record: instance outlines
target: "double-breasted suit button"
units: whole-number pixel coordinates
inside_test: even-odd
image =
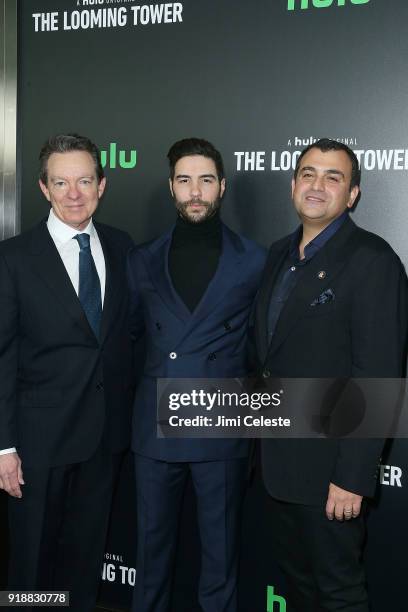
[[[226,331],[230,331],[232,329],[230,324],[227,320],[224,324],[224,327]]]
[[[210,353],[208,357],[208,358],[210,361],[214,361],[216,358],[216,353]]]
[[[161,324],[159,323],[161,322],[156,322],[155,324],[158,331],[159,329],[159,332],[162,328]]]
[[[174,360],[177,359],[177,353],[175,352],[171,352],[169,355],[170,359]]]
[[[262,377],[265,378],[265,379],[270,377],[271,375],[271,373],[269,369],[264,369],[262,372]]]
[[[99,392],[99,390],[103,390],[104,387],[103,382],[102,383],[101,381],[96,384],[96,388]]]

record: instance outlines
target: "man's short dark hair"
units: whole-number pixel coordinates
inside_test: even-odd
[[[344,151],[350,159],[352,167],[350,186],[350,191],[355,186],[360,186],[361,173],[358,160],[353,150],[343,143],[327,138],[322,138],[308,146],[302,151],[297,161],[295,170],[294,171],[294,179],[296,180],[302,159],[311,149],[316,148],[323,152],[334,151]]]
[[[222,157],[219,151],[208,141],[203,139],[193,137],[180,140],[173,144],[169,150],[167,156],[169,161],[170,173],[170,178],[173,180],[175,172],[175,166],[178,161],[185,156],[200,155],[213,160],[215,164],[218,178],[220,182],[225,175]]]
[[[40,164],[39,177],[43,184],[47,184],[48,177],[47,174],[47,168],[49,157],[54,153],[65,153],[75,151],[84,151],[89,153],[92,157],[95,165],[95,169],[99,184],[104,177],[104,171],[101,163],[99,150],[95,144],[88,138],[74,133],[62,134],[51,137],[44,143],[41,149],[39,157]]]

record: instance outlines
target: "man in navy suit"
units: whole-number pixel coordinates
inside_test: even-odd
[[[137,573],[133,604],[134,612],[166,612],[169,608],[173,567],[182,498],[187,476],[191,475],[197,501],[198,522],[201,540],[201,572],[198,599],[203,612],[234,612],[237,608],[237,579],[240,519],[247,469],[248,441],[232,439],[158,439],[156,433],[156,381],[157,377],[182,378],[242,377],[247,373],[247,333],[249,312],[256,293],[265,259],[264,250],[251,241],[234,233],[221,222],[219,214],[220,202],[225,190],[224,168],[220,153],[207,141],[195,137],[174,143],[168,154],[170,169],[170,188],[178,215],[175,226],[160,238],[131,252],[129,263],[133,328],[134,336],[140,336],[142,318],[146,332],[147,354],[144,372],[135,403],[132,447],[135,455],[138,508],[138,540]]]
[[[87,137],[70,134],[50,138],[43,146],[40,156],[40,188],[51,206],[48,216],[31,230],[0,244],[0,488],[9,494],[9,517],[11,550],[9,588],[15,590],[70,590],[70,611],[91,612],[94,608],[100,578],[112,493],[122,451],[128,446],[133,387],[132,347],[128,331],[128,296],[125,273],[127,252],[132,245],[130,237],[122,231],[93,221],[93,217],[106,185],[98,149]]]

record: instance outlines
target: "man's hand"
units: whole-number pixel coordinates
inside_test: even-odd
[[[0,489],[4,490],[13,497],[22,498],[22,492],[20,486],[24,484],[23,475],[21,465],[21,460],[16,452],[0,455]]]
[[[330,482],[328,497],[326,507],[326,514],[328,519],[331,520],[335,518],[340,521],[358,517],[360,513],[362,500],[362,496],[350,492],[337,486]]]

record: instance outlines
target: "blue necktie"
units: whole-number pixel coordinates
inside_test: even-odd
[[[87,317],[89,323],[94,332],[96,337],[99,338],[102,310],[100,281],[90,247],[90,236],[86,233],[81,233],[73,237],[78,241],[80,249],[79,256],[79,292],[78,296]]]

